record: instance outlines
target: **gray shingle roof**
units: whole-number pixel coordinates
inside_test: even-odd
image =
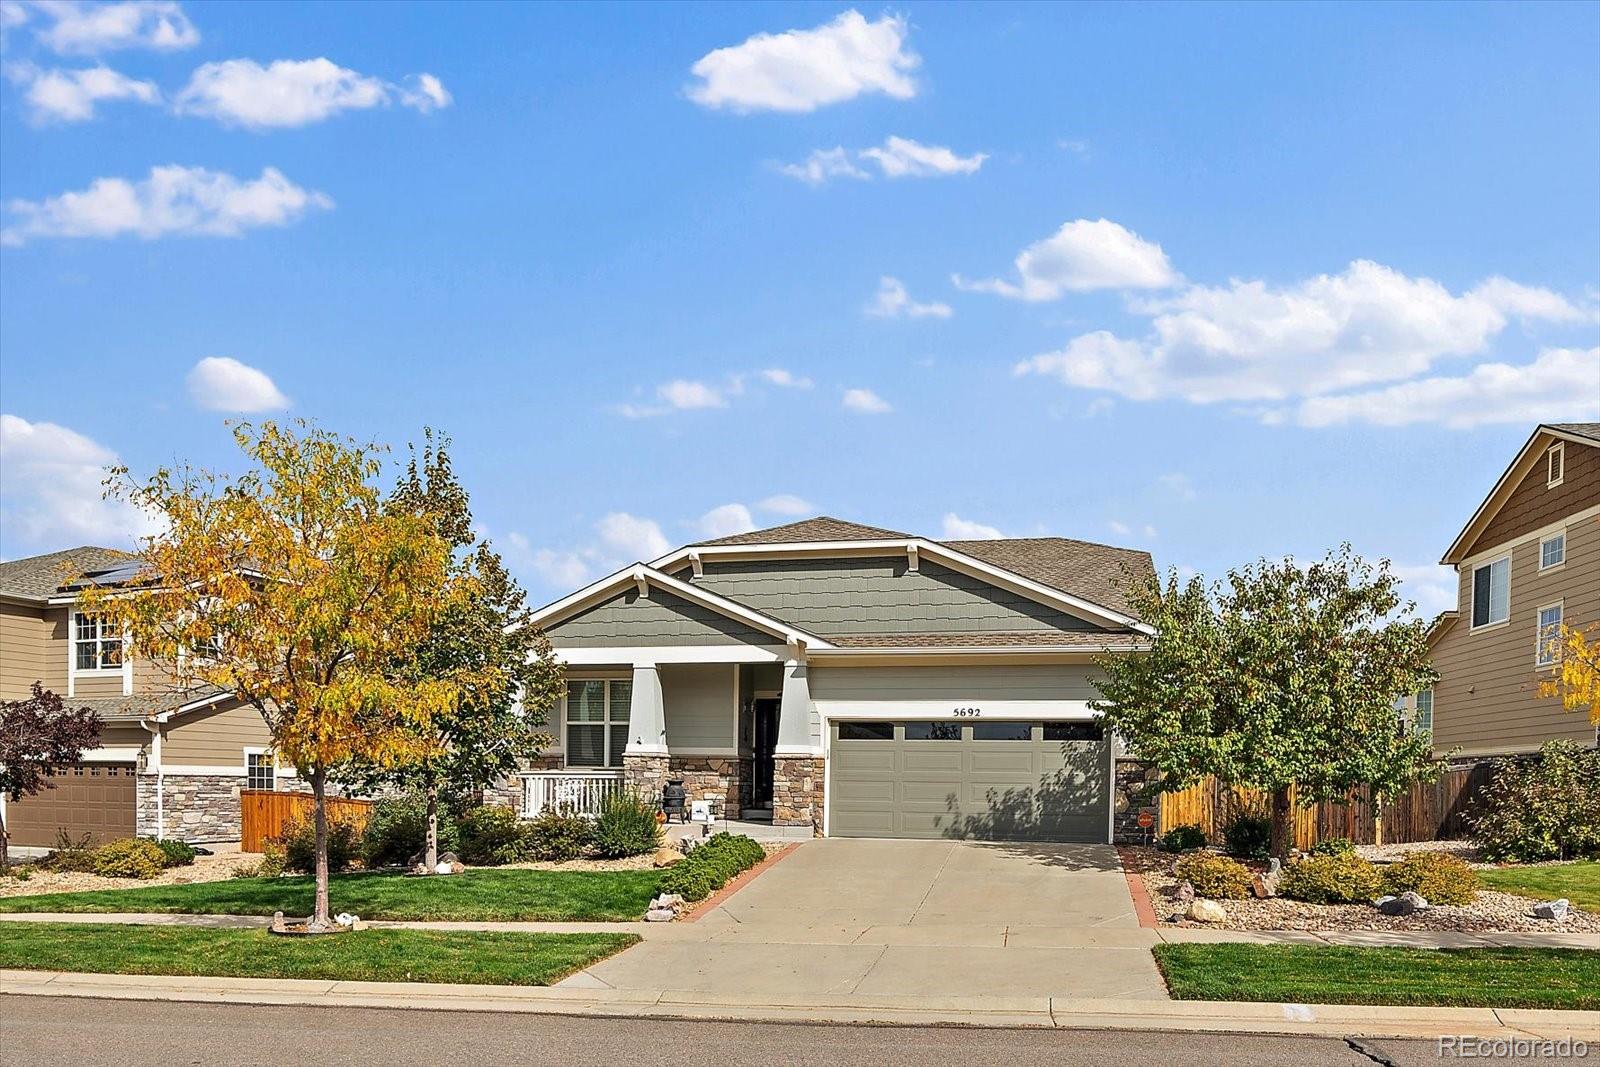
[[[1593,422],[1585,423],[1571,423],[1549,424],[1551,428],[1567,433],[1591,439],[1600,444],[1600,423]]]
[[[114,567],[132,558],[129,553],[117,549],[94,546],[83,546],[0,563],[0,595],[42,600],[56,594],[66,582],[85,573]]]
[[[136,721],[176,709],[197,701],[225,695],[227,691],[213,685],[202,685],[179,691],[138,693],[130,695],[95,698],[62,698],[68,708],[86,707],[95,711],[103,721],[112,722]]]
[[[1046,537],[943,542],[946,546],[995,566],[1008,570],[1058,590],[1124,614],[1132,614],[1128,593],[1130,585],[1154,575],[1153,559],[1148,552],[1064,538]]]
[[[816,517],[756,531],[698,542],[697,545],[713,545],[770,544],[791,542],[868,540],[905,538],[911,535],[896,531],[868,526],[826,516]]]

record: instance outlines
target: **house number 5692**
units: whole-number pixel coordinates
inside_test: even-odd
[[[976,717],[981,715],[981,709],[977,707],[957,707],[952,710],[955,717]]]

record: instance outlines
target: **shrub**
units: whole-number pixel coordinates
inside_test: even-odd
[[[93,873],[106,877],[148,879],[159,875],[166,867],[166,854],[153,842],[140,839],[124,839],[109,842],[94,851]]]
[[[747,836],[717,833],[695,848],[681,861],[669,868],[660,883],[660,893],[677,894],[691,901],[702,900],[737,875],[762,861],[766,854],[762,846]]]
[[[1328,856],[1337,856],[1353,852],[1355,848],[1354,844],[1349,838],[1337,837],[1320,840],[1310,850],[1311,855]]]
[[[405,865],[425,848],[427,826],[426,799],[418,794],[403,794],[378,800],[371,809],[362,835],[361,852],[364,865],[370,868]],[[438,847],[440,852],[457,850],[458,831],[454,820],[447,809],[441,805],[437,813]]]
[[[1271,842],[1271,821],[1269,817],[1254,813],[1243,813],[1234,817],[1224,828],[1224,839],[1227,852],[1231,855],[1247,858],[1264,858],[1269,855]]]
[[[463,816],[458,827],[459,854],[464,863],[483,866],[495,866],[523,861],[531,858],[530,843],[526,825],[515,810],[507,806],[484,805],[473,809]]]
[[[1206,847],[1206,835],[1199,825],[1185,825],[1175,827],[1166,832],[1160,840],[1158,846],[1162,851],[1178,853]]]
[[[1242,899],[1250,896],[1252,881],[1251,871],[1235,860],[1210,852],[1201,852],[1185,856],[1177,861],[1174,870],[1175,876],[1190,883],[1198,896],[1216,899]]]
[[[1600,855],[1600,750],[1585,749],[1569,739],[1546,742],[1535,759],[1507,759],[1495,761],[1490,782],[1476,800],[1470,822],[1485,859],[1498,862],[1532,862]]]
[[[312,819],[297,819],[285,827],[276,840],[283,853],[283,869],[311,874],[315,868],[315,827]],[[338,819],[329,819],[327,827],[328,870],[331,874],[346,871],[360,854],[361,832],[353,823]]]
[[[187,843],[177,839],[168,838],[151,842],[161,850],[165,858],[164,866],[169,868],[174,867],[192,865],[197,855],[196,850]]]
[[[1369,903],[1378,895],[1382,882],[1376,866],[1353,852],[1336,855],[1311,855],[1284,869],[1278,887],[1279,894],[1288,898],[1316,904],[1351,903]]]
[[[1383,885],[1387,893],[1398,895],[1407,891],[1418,893],[1431,904],[1464,905],[1473,901],[1478,884],[1478,877],[1468,864],[1459,858],[1445,853],[1419,851],[1407,854],[1403,859],[1388,866],[1383,872]]]
[[[636,794],[628,792],[609,795],[605,799],[593,831],[593,847],[597,855],[608,858],[620,858],[652,851],[660,845],[662,834],[657,820],[655,807]]]
[[[546,810],[528,822],[526,828],[530,852],[534,859],[556,861],[580,858],[592,847],[595,830],[593,823],[569,808],[562,807]]]
[[[95,866],[95,850],[90,844],[90,835],[86,833],[74,840],[65,830],[58,830],[54,848],[42,865],[58,871],[74,873],[93,873]]]
[[[280,844],[272,840],[264,842],[262,857],[259,862],[238,867],[234,871],[235,877],[245,878],[262,877],[277,877],[283,873],[286,860],[285,852]]]

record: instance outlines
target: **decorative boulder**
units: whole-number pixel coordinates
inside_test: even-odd
[[[1277,880],[1276,875],[1268,874],[1255,874],[1252,878],[1252,894],[1259,899],[1267,899],[1276,896],[1276,888]]]
[[[1426,909],[1430,906],[1425,898],[1414,892],[1407,892],[1397,896],[1385,896],[1378,899],[1374,904],[1381,914],[1393,916],[1406,916]]]
[[[656,850],[653,857],[653,867],[662,868],[670,866],[684,859],[684,854],[677,849],[664,846]]]
[[[1567,917],[1570,906],[1569,902],[1565,897],[1551,901],[1539,903],[1533,906],[1532,911],[1533,916],[1540,919],[1552,921],[1560,921]]]
[[[454,866],[459,865],[461,861],[458,855],[451,851],[447,851],[440,854],[438,858],[438,863]]]
[[[1193,921],[1207,923],[1218,923],[1225,922],[1227,918],[1226,912],[1220,904],[1214,901],[1201,898],[1193,900],[1187,912],[1187,917]]]
[[[673,909],[667,908],[653,908],[646,913],[645,922],[668,922],[673,921],[676,917],[676,913]]]
[[[1174,899],[1182,903],[1186,904],[1195,899],[1195,891],[1193,885],[1188,881],[1184,879],[1176,888],[1174,892]]]

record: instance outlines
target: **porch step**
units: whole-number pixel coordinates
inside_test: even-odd
[[[745,821],[771,823],[773,816],[773,810],[769,807],[763,808],[746,808],[741,810],[741,819]]]

